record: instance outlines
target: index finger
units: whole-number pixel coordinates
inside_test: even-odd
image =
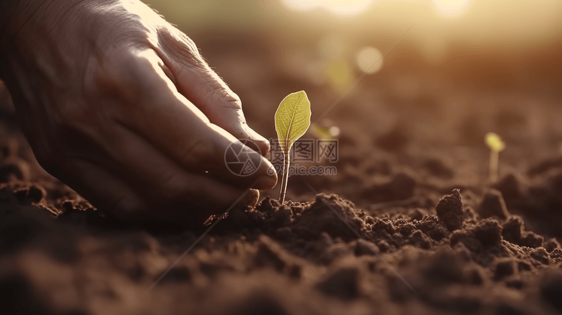
[[[254,149],[247,146],[223,129],[211,123],[202,112],[182,95],[177,90],[159,65],[160,60],[154,51],[150,50],[139,54],[139,59],[130,70],[135,82],[141,86],[137,87],[138,110],[126,113],[118,120],[130,130],[140,135],[175,161],[181,166],[196,173],[206,173],[229,182],[235,185],[248,187],[253,184],[252,188],[263,189],[269,189],[276,185],[277,177],[270,162],[258,154],[251,155],[247,149]],[[226,161],[232,156],[232,152],[241,156],[247,161],[251,169],[241,173],[233,172],[231,165]]]

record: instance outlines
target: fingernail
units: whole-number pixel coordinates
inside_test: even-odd
[[[259,198],[260,194],[258,190],[254,189],[250,189],[249,191],[243,199],[240,204],[244,207],[245,207],[249,206],[253,208],[257,205]]]

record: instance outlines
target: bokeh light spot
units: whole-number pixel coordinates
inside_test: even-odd
[[[355,16],[360,14],[366,11],[370,7],[374,0],[324,0],[324,9],[336,15],[345,16]]]
[[[323,1],[321,0],[282,0],[282,3],[287,7],[294,10],[301,11],[308,11],[317,8],[321,5]]]
[[[358,52],[356,60],[358,68],[362,71],[371,74],[378,72],[382,67],[383,63],[382,54],[379,50],[373,47],[365,47]]]
[[[290,9],[301,11],[309,11],[315,9],[322,9],[338,16],[353,16],[358,15],[366,11],[375,0],[282,0],[283,4]]]
[[[436,8],[442,15],[452,18],[457,17],[463,14],[468,8],[470,4],[471,0],[431,0]]]
[[[335,126],[333,126],[329,128],[329,134],[333,137],[338,137],[340,135],[340,131],[339,127]]]

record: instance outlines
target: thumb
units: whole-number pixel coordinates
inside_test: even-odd
[[[226,84],[208,65],[201,56],[192,40],[175,28],[176,32],[167,31],[161,34],[161,45],[164,52],[163,60],[179,92],[183,95],[202,111],[212,123],[220,127],[239,139],[250,139],[257,144],[263,156],[267,154],[270,148],[269,141],[248,126],[243,112],[240,98]]]

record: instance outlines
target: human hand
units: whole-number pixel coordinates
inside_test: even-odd
[[[224,153],[229,145],[242,146],[236,139],[252,139],[265,155],[269,147],[268,141],[247,126],[238,96],[209,68],[190,39],[141,2],[134,0],[51,0],[38,2],[20,1],[11,8],[14,18],[4,24],[0,22],[0,76],[5,82],[12,96],[20,124],[40,164],[51,174],[64,182],[96,206],[124,220],[157,222],[186,221],[200,223],[210,215],[225,212],[248,188],[269,189],[276,185],[276,172],[266,172],[272,165],[262,156],[260,166],[254,174],[246,177],[236,176],[228,170],[224,162]],[[256,198],[257,190],[251,190],[247,200]]]

